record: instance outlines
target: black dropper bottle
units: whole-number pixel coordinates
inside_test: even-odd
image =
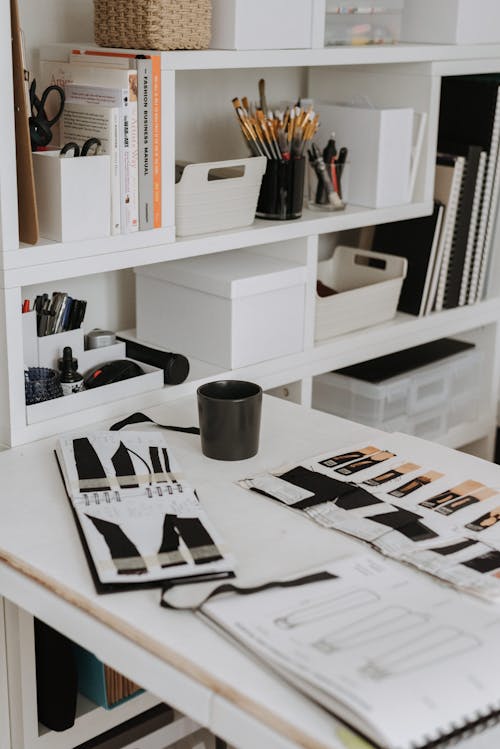
[[[63,356],[60,368],[61,370],[60,380],[64,396],[80,392],[84,389],[84,380],[82,375],[77,371],[78,365],[78,361],[73,357],[71,347],[65,347],[63,350]]]

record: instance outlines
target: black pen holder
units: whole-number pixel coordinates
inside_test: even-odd
[[[279,220],[288,220],[300,218],[302,214],[304,195],[305,169],[305,157],[288,160],[268,160],[265,174],[262,181],[256,215],[260,218]]]

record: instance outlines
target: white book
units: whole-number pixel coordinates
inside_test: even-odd
[[[459,306],[466,305],[469,286],[471,278],[472,262],[473,262],[480,211],[483,194],[487,159],[487,152],[483,151],[480,157],[477,175],[475,192],[473,200],[466,251],[459,300]]]
[[[75,142],[81,147],[89,138],[96,137],[102,142],[102,153],[110,155],[111,173],[111,235],[119,234],[121,229],[120,208],[120,152],[119,129],[119,108],[102,105],[97,105],[74,102],[67,97],[65,105],[62,122],[62,139],[64,143]]]
[[[495,179],[500,142],[500,88],[499,86],[497,97],[491,140],[490,148],[486,170],[485,182],[475,251],[468,297],[468,304],[474,304],[478,299],[478,294],[481,272],[487,237]]]
[[[138,146],[137,119],[137,71],[106,66],[58,62],[41,62],[41,73],[44,87],[55,83],[65,89],[71,86],[67,93],[70,100],[90,104],[102,104],[120,108],[120,120],[121,142],[120,150],[121,198],[121,225],[122,233],[136,232],[139,228],[138,213],[138,187],[137,150]]]
[[[435,192],[435,199],[443,203],[446,207],[442,241],[441,256],[442,256],[437,285],[435,305],[435,311],[443,310],[443,305],[452,246],[461,187],[465,166],[465,157],[450,157],[450,164],[438,163],[436,169]]]
[[[489,209],[487,226],[483,252],[480,265],[478,286],[476,300],[479,301],[483,298],[486,280],[493,240],[494,231],[497,218],[497,214],[500,194],[500,148],[497,153],[497,162]]]

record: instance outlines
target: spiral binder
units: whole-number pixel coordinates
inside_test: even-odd
[[[483,197],[487,160],[487,151],[482,151],[480,157],[477,175],[475,192],[473,200],[465,258],[459,298],[459,306],[463,306],[467,303],[468,295],[471,279],[472,266],[481,209],[481,202]]]
[[[460,746],[461,742],[482,733],[487,730],[500,724],[500,702],[496,705],[490,705],[485,709],[484,713],[478,712],[469,718],[465,719],[461,725],[455,726],[450,726],[448,730],[439,731],[436,736],[425,737],[425,743],[412,743],[409,749],[448,749],[456,746]]]

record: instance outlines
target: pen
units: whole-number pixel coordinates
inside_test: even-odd
[[[22,309],[22,313],[26,313],[30,312],[30,304],[29,300],[24,300],[23,302]]]

